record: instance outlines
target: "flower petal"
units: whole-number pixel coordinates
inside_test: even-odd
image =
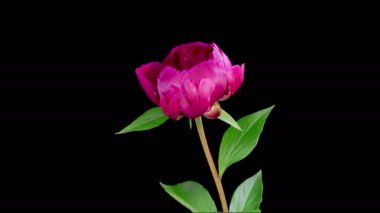
[[[171,67],[165,66],[167,67],[164,67],[161,73],[158,78],[157,84],[157,88],[158,92],[160,95],[169,91],[174,86],[178,88],[180,88],[180,81],[182,73],[178,71]]]
[[[186,80],[188,81],[185,81],[182,87],[186,98],[188,102],[188,103],[193,104],[198,102],[198,98],[197,89],[195,85],[191,80]]]
[[[226,96],[223,97],[222,100],[226,100],[227,99],[232,95],[239,89],[243,82],[244,78],[245,65],[243,63],[242,66],[236,65],[231,67],[231,69],[227,73],[228,87],[228,91],[226,95]]]
[[[161,63],[157,62],[152,62],[143,65],[135,70],[136,74],[140,83],[148,97],[156,104],[158,105],[159,103],[159,97],[157,91],[157,79],[161,72],[163,67]]]
[[[191,118],[195,118],[202,115],[210,109],[213,103],[211,102],[211,98],[213,93],[215,89],[215,86],[213,82],[209,79],[202,79],[199,84],[197,90],[196,88],[194,83],[193,83],[189,80],[184,84],[183,88],[183,92],[187,98],[187,102],[188,104],[186,107],[186,101],[182,102],[181,101],[183,112],[187,117]],[[196,89],[196,91],[193,90]]]
[[[181,110],[179,102],[179,93],[180,93],[179,89],[173,86],[165,93],[160,95],[160,104],[161,108],[165,114],[169,116],[171,119],[176,120],[181,116]]]
[[[191,43],[183,44],[176,47],[171,50],[169,54],[165,59],[163,63],[164,64],[168,66],[170,66],[180,71],[186,70],[191,68],[204,61],[206,61],[212,58],[212,54],[213,48],[211,45],[201,42],[193,42]]]
[[[198,104],[202,106],[202,105],[207,106],[205,110],[202,114],[210,109],[214,102],[212,99],[212,94],[214,93],[215,89],[215,85],[212,80],[208,79],[202,79],[199,84],[198,93],[199,93],[199,97]]]
[[[182,76],[183,81],[188,79],[192,81],[196,86],[197,88],[202,79],[207,79],[211,80],[212,83],[213,81],[214,88],[215,86],[214,91],[211,97],[211,101],[213,102],[218,100],[224,96],[226,92],[227,88],[227,76],[223,65],[213,60],[209,60],[201,63],[191,69],[187,71],[183,72],[183,78]]]
[[[217,61],[222,64],[225,68],[225,70],[227,70],[231,67],[231,63],[229,59],[221,49],[214,43],[212,43],[213,51],[213,58],[216,62]]]
[[[245,65],[244,64],[240,65],[242,66],[236,65],[232,67],[231,68],[231,75],[232,75],[234,79],[234,83],[229,84],[229,86],[231,90],[231,94],[234,94],[241,86],[243,82],[244,78]]]

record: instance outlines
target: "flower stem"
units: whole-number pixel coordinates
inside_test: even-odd
[[[219,175],[212,157],[207,141],[202,122],[202,120],[201,116],[195,119],[195,121],[198,132],[203,149],[206,156],[207,161],[211,171],[215,184],[217,188],[222,207],[223,211],[224,212],[228,212],[228,207],[225,195],[220,176]]]

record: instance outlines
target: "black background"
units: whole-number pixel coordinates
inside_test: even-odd
[[[173,184],[187,180],[196,180],[208,189],[218,204],[217,193],[195,130],[189,130],[187,121],[170,122],[152,131],[117,136],[113,135],[153,105],[145,95],[138,83],[134,70],[143,63],[162,60],[172,47],[191,41],[216,42],[235,64],[246,63],[246,72],[244,85],[235,96],[222,103],[223,108],[237,118],[275,104],[275,108],[268,119],[258,146],[250,156],[227,171],[223,180],[228,200],[236,186],[262,168],[265,188],[262,209],[265,213],[301,210],[366,210],[380,208],[378,192],[380,188],[378,169],[379,96],[380,80],[377,76],[380,69],[377,14],[370,10],[371,6],[343,5],[336,7],[329,5],[293,5],[288,8],[256,5],[228,5],[229,9],[201,6],[193,8],[179,6],[174,10],[158,4],[135,8],[118,5],[106,6],[41,5],[39,10],[32,10],[26,5],[18,5],[13,13],[2,18],[0,70],[0,208],[86,209],[165,210],[185,211],[183,207],[178,204],[160,188],[159,182]],[[222,133],[228,126],[218,121],[205,121],[206,132],[215,160]]]

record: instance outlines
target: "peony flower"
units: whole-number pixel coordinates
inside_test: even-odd
[[[216,44],[208,44],[200,42],[195,42],[180,45],[171,50],[168,56],[162,62],[151,62],[143,65],[135,70],[140,83],[148,97],[156,104],[160,106],[165,114],[176,121],[183,115],[193,119],[206,113],[207,117],[213,117],[210,115],[218,115],[218,113],[208,113],[218,101],[226,100],[237,91],[242,84],[244,77],[244,65],[232,65],[229,59]]]

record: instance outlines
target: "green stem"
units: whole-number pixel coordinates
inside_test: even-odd
[[[204,152],[214,180],[215,184],[217,188],[222,207],[223,211],[224,212],[228,212],[228,207],[225,195],[220,176],[219,175],[212,157],[207,141],[202,122],[202,118],[198,116],[195,120],[196,125],[200,139]]]

